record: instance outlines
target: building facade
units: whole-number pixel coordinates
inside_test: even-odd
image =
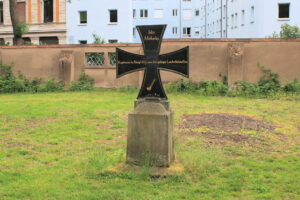
[[[68,43],[72,44],[85,43],[92,43],[93,39],[92,35],[95,33],[107,42],[141,42],[135,26],[142,25],[146,25],[167,24],[167,28],[165,33],[164,38],[178,39],[183,38],[264,38],[270,36],[274,32],[279,33],[281,25],[285,23],[300,26],[300,9],[300,0],[270,0],[266,1],[258,0],[245,1],[239,0],[114,0],[96,3],[92,0],[79,1],[77,0],[67,5]],[[116,18],[117,22],[112,22],[110,18]]]
[[[105,0],[101,1],[95,0],[72,0],[71,2],[67,2],[67,27],[68,31],[67,36],[67,40],[68,44],[87,44],[93,43],[95,39],[93,36],[94,35],[102,39],[107,43],[129,43],[133,42],[133,33],[132,0]]]
[[[133,0],[133,23],[134,25],[133,30],[134,38],[134,42],[140,42],[140,38],[136,32],[136,26],[141,25],[146,25],[167,24],[167,26],[164,37],[165,38],[179,39],[180,38],[201,38],[201,28],[203,21],[201,21],[201,14],[200,10],[202,1],[198,0],[175,0],[171,1],[163,0]]]
[[[66,17],[65,0],[19,0],[17,4],[18,13],[20,22],[26,23],[28,27],[28,32],[22,36],[24,44],[66,44]],[[0,42],[3,44],[13,44],[13,35],[10,15],[9,6],[9,0],[0,0]]]
[[[282,24],[287,23],[287,24],[300,26],[300,0],[270,0],[266,1],[256,0],[248,1],[232,0],[228,0],[227,7],[228,5],[227,14],[228,25],[227,28],[228,33],[227,38],[264,38],[270,36],[274,33],[280,33],[281,27]]]

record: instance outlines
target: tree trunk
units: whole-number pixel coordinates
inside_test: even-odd
[[[17,9],[17,0],[9,0],[10,9],[11,23],[12,21],[13,33],[14,36],[13,41],[13,45],[21,45],[22,41],[22,37],[18,36],[17,33],[17,27],[19,23],[19,19]]]

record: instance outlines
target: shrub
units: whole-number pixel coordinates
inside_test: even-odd
[[[226,76],[222,77],[220,74],[222,81],[200,81],[198,84],[194,83],[192,78],[186,80],[181,78],[177,83],[169,82],[166,86],[166,91],[169,92],[198,93],[197,94],[212,96],[234,96],[257,97],[272,97],[282,93],[291,93],[300,94],[300,84],[298,80],[295,80],[286,84],[287,85],[282,85],[279,80],[279,75],[275,73],[263,66],[258,63],[258,67],[262,70],[263,74],[258,83],[251,83],[244,81],[237,81],[234,85],[229,87]]]
[[[287,83],[283,88],[285,92],[292,93],[300,94],[300,82],[296,79],[292,81]]]
[[[82,69],[80,76],[78,80],[78,82],[72,82],[72,83],[69,89],[71,91],[75,91],[90,90],[94,89],[94,79],[87,75],[84,71],[84,69]]]
[[[272,73],[271,69],[268,69],[264,67],[266,66],[261,66],[258,62],[258,67],[263,71],[263,75],[260,79],[258,83],[258,84],[260,91],[261,94],[267,95],[271,93],[275,93],[275,92],[280,90],[281,86],[279,78],[279,75],[275,73]]]
[[[41,92],[50,92],[70,90],[73,91],[90,90],[94,88],[94,80],[82,71],[79,78],[78,82],[73,82],[70,88],[66,89],[64,84],[62,81],[58,81],[53,78],[43,82],[41,78],[35,78],[31,80],[28,79],[23,75],[19,72],[18,74],[18,78],[15,77],[11,69],[11,65],[5,65],[0,62],[0,93],[4,93],[25,92],[34,92],[32,93]]]

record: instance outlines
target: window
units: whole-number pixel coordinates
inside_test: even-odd
[[[159,19],[163,18],[163,10],[161,9],[157,9],[155,10],[154,11],[154,18]]]
[[[135,20],[136,16],[136,9],[133,9],[133,17]]]
[[[242,10],[241,13],[241,26],[244,26],[245,20],[245,10]]]
[[[251,17],[250,22],[253,23],[254,23],[255,9],[255,8],[253,5],[251,8]]]
[[[108,53],[109,57],[109,61],[111,62],[109,62],[111,66],[115,66],[116,64],[116,53],[114,52],[110,52]]]
[[[28,37],[24,37],[26,38],[22,38],[22,45],[30,45],[31,43],[31,39]]]
[[[192,10],[188,9],[184,10],[183,11],[183,19],[186,20],[191,20],[192,18]]]
[[[195,27],[194,29],[196,37],[197,36],[200,34],[200,28],[199,27]]]
[[[290,13],[290,4],[288,3],[286,4],[278,4],[279,9],[279,13],[278,18],[283,19],[281,18],[285,19],[288,19],[290,16],[289,17]]]
[[[53,0],[44,0],[44,21],[45,23],[49,22],[53,22]]]
[[[86,62],[87,66],[103,66],[105,62],[104,53],[102,52],[89,52],[85,54],[86,56]]]
[[[4,23],[3,14],[3,3],[1,0],[0,5],[0,24],[3,24]]]
[[[238,15],[239,14],[235,13],[235,23],[234,21],[235,25],[235,28],[237,28],[238,20]]]
[[[118,21],[118,14],[117,10],[109,10],[110,16],[110,23],[117,23]]]
[[[172,11],[172,15],[175,16],[179,15],[178,14],[178,13],[177,9],[173,9]]]
[[[25,2],[17,2],[17,7],[18,17],[20,22],[26,22],[26,6]]]
[[[58,38],[56,37],[40,37],[40,44],[43,45],[49,45],[58,44],[59,42],[58,43]]]
[[[79,40],[79,44],[87,44],[87,40]]]
[[[172,29],[172,33],[173,35],[177,35],[178,33],[178,28],[177,27],[173,27]]]
[[[81,11],[79,12],[80,18],[80,24],[86,24],[87,22],[87,11]]]
[[[118,42],[118,40],[112,39],[111,39],[107,41],[111,44],[119,43]]]
[[[196,9],[195,12],[195,16],[199,16],[200,14],[200,13],[199,9]]]
[[[189,27],[183,27],[183,37],[191,37],[191,28]]]
[[[4,38],[0,38],[0,46],[4,46],[5,45],[5,41]]]
[[[141,9],[140,12],[140,18],[148,18],[148,10],[146,9]]]
[[[137,37],[136,36],[136,28],[133,28],[133,38]]]

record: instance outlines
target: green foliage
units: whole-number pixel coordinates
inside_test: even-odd
[[[92,34],[94,40],[93,44],[105,44],[105,40],[101,38],[101,37],[96,34]]]
[[[24,22],[22,22],[17,25],[16,34],[17,37],[23,37],[21,36],[27,33],[29,29],[27,24]]]
[[[272,35],[266,37],[269,38],[281,38],[285,39],[294,38],[294,39],[296,38],[300,38],[300,30],[298,26],[291,26],[291,25],[284,23],[286,24],[281,25],[281,30],[279,34],[278,34],[275,32],[272,33]]]
[[[271,69],[268,69],[264,67],[266,66],[261,66],[258,62],[258,67],[262,70],[263,74],[263,75],[260,79],[258,83],[258,86],[260,90],[260,93],[263,94],[267,95],[271,93],[276,93],[274,92],[280,91],[281,87],[280,81],[279,79],[279,75],[275,73],[272,73]]]
[[[94,80],[82,71],[80,76],[78,82],[73,82],[69,88],[66,88],[64,82],[60,81],[53,79],[53,78],[43,82],[41,78],[35,78],[30,80],[23,75],[19,72],[18,77],[15,77],[11,69],[12,65],[5,65],[0,62],[0,93],[5,93],[28,92],[34,93],[39,92],[47,92],[66,91],[70,90],[71,91],[75,91],[90,90],[94,88]]]
[[[71,91],[75,91],[90,90],[94,89],[94,79],[87,75],[84,71],[84,69],[82,69],[80,76],[78,80],[78,82],[72,82],[72,83],[69,89]]]
[[[300,94],[300,82],[296,79],[292,81],[287,83],[284,87],[285,88],[283,88],[285,92],[296,93],[296,94]]]
[[[292,26],[288,24],[283,24],[281,27],[280,38],[300,38],[300,30],[298,26]]]
[[[300,94],[300,84],[297,79],[284,85],[280,84],[279,75],[273,72],[269,69],[263,66],[258,63],[258,67],[262,70],[263,74],[258,83],[249,83],[245,81],[240,81],[236,82],[233,86],[229,87],[226,76],[222,77],[220,74],[222,81],[200,81],[199,83],[195,83],[192,77],[188,80],[182,78],[177,83],[169,82],[166,88],[167,92],[176,93],[178,92],[183,93],[195,93],[207,96],[234,96],[257,97],[270,97],[275,95],[284,93],[287,94],[289,93]]]

